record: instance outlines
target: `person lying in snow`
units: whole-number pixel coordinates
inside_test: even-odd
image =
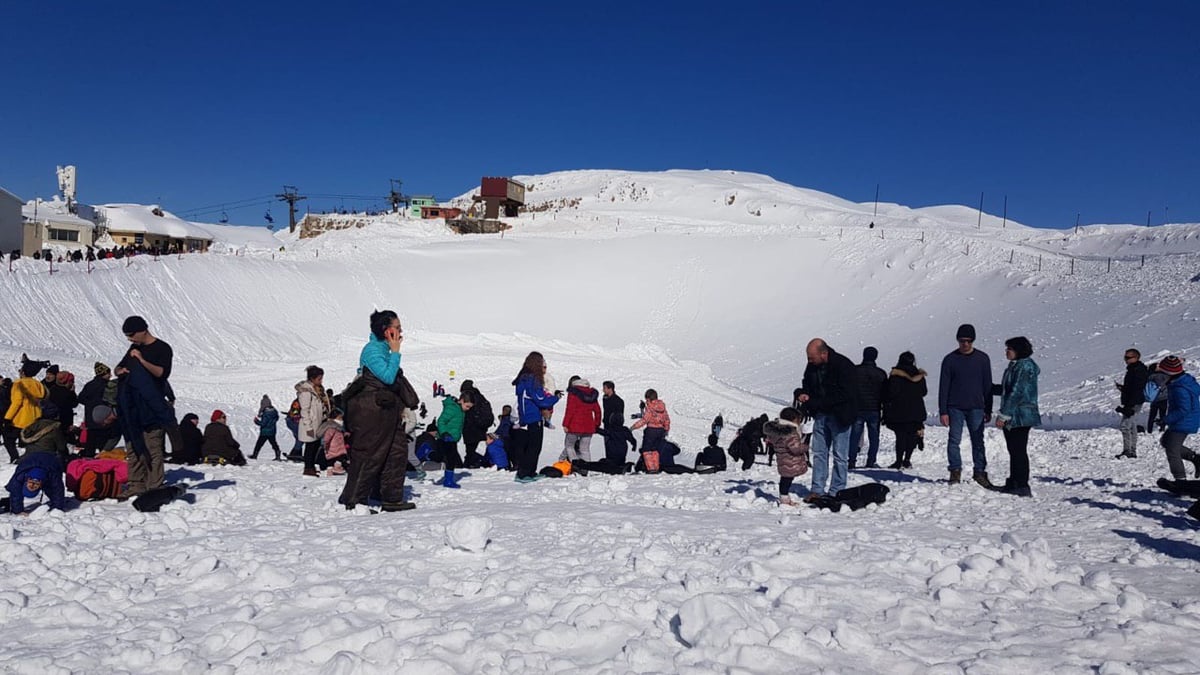
[[[7,511],[15,515],[27,515],[37,504],[26,507],[26,500],[35,499],[40,503],[43,491],[50,509],[65,510],[66,502],[62,464],[56,452],[30,450],[17,464],[16,470],[6,486],[9,494],[7,502]],[[56,419],[52,424],[59,425]]]

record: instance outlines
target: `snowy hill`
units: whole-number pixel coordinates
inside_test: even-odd
[[[932,482],[945,477],[945,433],[933,427],[915,473],[865,472],[852,480],[886,479],[894,491],[887,506],[855,514],[779,511],[772,467],[719,476],[587,477],[516,487],[508,476],[473,472],[459,492],[417,484],[418,511],[396,518],[350,516],[333,503],[341,479],[301,479],[294,465],[186,470],[175,477],[219,484],[154,518],[105,502],[0,528],[0,556],[19,569],[0,586],[0,617],[65,631],[53,640],[14,637],[0,653],[24,656],[29,669],[98,667],[80,639],[121,645],[99,655],[100,668],[199,670],[217,664],[254,670],[434,672],[810,670],[923,672],[933,670],[1180,670],[1197,656],[1180,637],[1200,614],[1173,589],[1194,586],[1196,535],[1172,515],[1180,505],[1146,490],[1165,467],[1148,436],[1139,463],[1115,464],[1115,389],[1124,348],[1200,357],[1200,225],[1087,227],[1079,233],[1033,229],[967,208],[859,204],[750,173],[718,171],[573,171],[525,177],[529,208],[504,235],[458,236],[436,222],[386,216],[314,238],[212,228],[225,253],[113,261],[49,270],[27,259],[0,277],[0,359],[10,373],[21,352],[55,361],[85,380],[96,360],[113,364],[128,345],[118,329],[123,316],[139,312],[175,350],[174,384],[181,412],[223,409],[244,448],[254,441],[253,414],[264,392],[284,408],[309,362],[326,367],[326,385],[339,390],[352,378],[372,307],[395,308],[405,324],[404,369],[423,396],[433,380],[472,378],[497,409],[512,399],[511,381],[528,350],[542,350],[560,387],[571,374],[615,382],[631,410],[645,388],[655,387],[672,411],[672,437],[691,459],[719,411],[733,424],[780,407],[801,380],[805,342],[818,335],[858,362],[863,346],[878,346],[885,369],[906,349],[934,376],[960,322],[974,322],[997,379],[1003,368],[1003,339],[1024,333],[1035,345],[1047,430],[1033,435],[1035,502]],[[467,552],[446,541],[479,540],[478,514],[490,517],[492,546]],[[109,597],[115,617],[88,611],[83,585]],[[998,432],[988,431],[994,478],[1008,467]],[[547,432],[542,461],[554,460],[563,440],[561,428]]]

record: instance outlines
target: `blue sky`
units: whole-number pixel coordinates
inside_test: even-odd
[[[1200,2],[1124,2],[720,3],[704,2],[334,3],[299,0],[287,3],[9,2],[0,12],[0,63],[6,95],[0,98],[0,185],[26,199],[55,192],[54,165],[72,163],[79,167],[80,198],[86,202],[159,202],[176,211],[274,194],[286,183],[312,194],[383,196],[390,178],[403,178],[405,191],[451,197],[476,186],[480,175],[528,174],[579,168],[635,169],[705,168],[753,171],[858,201],[870,201],[879,183],[881,200],[917,206],[985,201],[985,210],[998,214],[1007,193],[1009,217],[1034,226],[1067,227],[1079,212],[1083,222],[1163,222],[1200,222]],[[262,223],[263,204],[228,210],[233,222]],[[313,209],[373,203],[313,197]]]

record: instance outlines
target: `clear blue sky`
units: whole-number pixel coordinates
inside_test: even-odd
[[[476,186],[480,175],[528,174],[580,168],[634,169],[705,168],[753,171],[858,201],[870,201],[881,183],[881,199],[916,206],[946,203],[976,204],[983,190],[986,210],[998,214],[1007,193],[1010,217],[1035,226],[1069,227],[1079,212],[1084,223],[1163,221],[1200,223],[1200,1],[1138,2],[602,2],[265,2],[16,2],[1,8],[0,185],[26,199],[55,192],[55,164],[78,165],[81,201],[160,202],[174,211],[273,194],[285,183],[318,194],[384,195],[390,178],[403,178],[405,191],[450,197]],[[262,223],[263,206],[228,211],[233,222]],[[340,205],[337,199],[312,199],[313,209]]]

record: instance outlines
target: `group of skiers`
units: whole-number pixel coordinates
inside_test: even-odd
[[[597,391],[586,378],[572,375],[565,390],[557,389],[540,352],[530,352],[513,381],[515,405],[504,405],[499,415],[471,380],[465,380],[456,397],[433,386],[444,407],[435,420],[422,425],[427,410],[401,368],[402,327],[396,313],[387,309],[370,315],[370,335],[359,356],[359,375],[340,395],[324,387],[324,370],[309,365],[285,416],[264,395],[254,420],[259,429],[251,460],[269,443],[278,461],[284,459],[275,435],[282,416],[296,439],[287,459],[304,462],[304,476],[347,475],[339,501],[348,509],[376,502],[384,512],[414,509],[404,492],[406,476],[424,478],[426,470],[442,470],[439,486],[459,488],[459,469],[492,466],[513,471],[518,484],[577,473],[707,473],[726,470],[727,456],[747,470],[761,453],[779,469],[780,504],[799,504],[790,492],[795,479],[812,469],[812,484],[803,501],[814,504],[837,496],[846,489],[848,471],[859,467],[859,446],[865,442],[864,468],[877,469],[881,425],[895,434],[895,460],[888,469],[911,469],[913,452],[925,444],[927,375],[911,351],[902,352],[889,372],[877,367],[878,350],[867,346],[858,365],[817,337],[808,344],[802,385],[776,419],[754,418],[739,428],[727,452],[718,445],[724,422],[718,415],[707,442],[690,468],[675,462],[680,448],[668,439],[672,419],[655,389],[646,390],[632,425],[627,427],[624,401],[609,380]],[[247,462],[222,410],[213,411],[202,434],[193,412],[176,424],[169,378],[173,353],[165,342],[151,334],[143,318],[132,315],[122,326],[131,346],[114,371],[97,362],[94,379],[76,396],[73,376],[46,362],[24,360],[20,380],[0,384],[6,412],[2,438],[18,470],[10,484],[10,511],[30,494],[29,485],[59,485],[68,460],[67,438],[79,445],[86,460],[126,438],[129,478],[118,499],[133,497],[163,485],[164,436],[171,436],[173,461],[242,465]],[[961,446],[964,429],[971,443],[973,479],[985,488],[1030,497],[1028,446],[1029,429],[1041,423],[1038,405],[1038,368],[1029,339],[1018,336],[1005,341],[1007,365],[999,383],[994,383],[989,356],[975,347],[975,327],[963,323],[956,333],[957,348],[941,360],[937,419],[948,428],[947,459],[950,484],[961,482]],[[1174,355],[1147,369],[1136,349],[1129,349],[1121,397],[1123,457],[1136,457],[1137,426],[1129,422],[1147,401],[1165,398],[1163,446],[1175,481],[1186,480],[1183,461],[1200,462],[1183,440],[1200,426],[1200,388]],[[983,427],[992,421],[1003,431],[1010,458],[1010,476],[1001,486],[988,478]],[[565,398],[564,445],[556,462],[539,469],[538,461],[555,406]],[[85,405],[81,437],[75,438],[74,408]],[[591,442],[597,434],[604,439],[604,456],[593,460]],[[55,487],[45,491],[53,506],[62,492]],[[632,432],[644,428],[640,448]],[[626,461],[631,447],[638,461]],[[1001,400],[993,420],[994,398]]]

